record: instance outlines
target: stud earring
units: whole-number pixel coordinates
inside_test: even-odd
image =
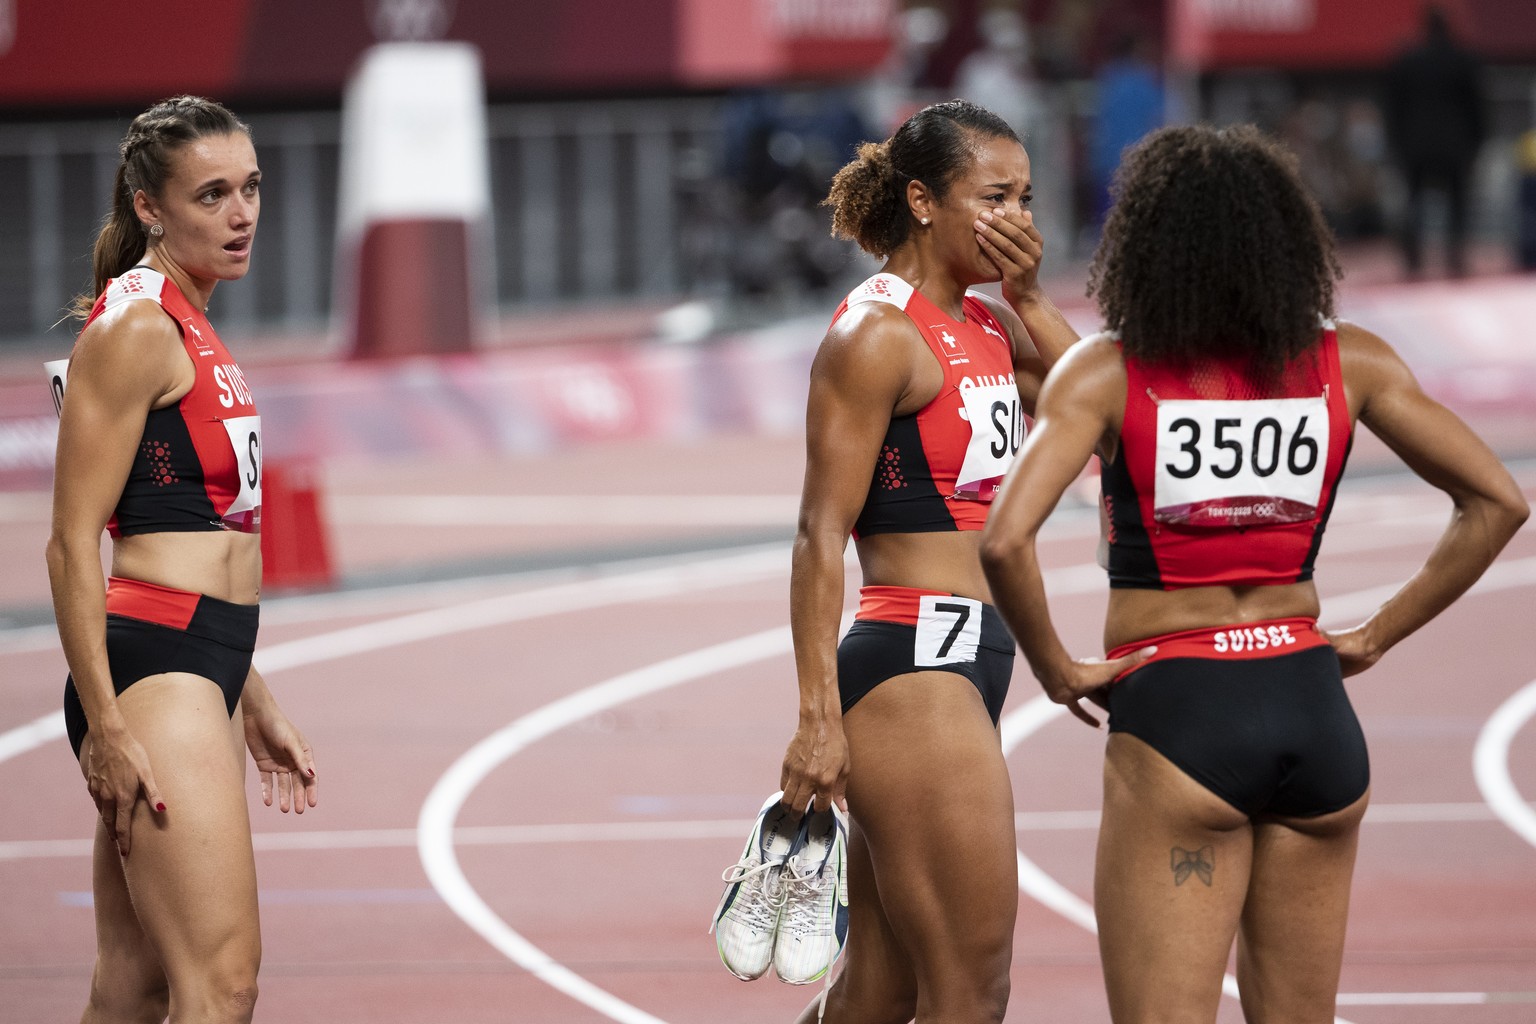
[[[148,234],[154,238],[158,238],[162,237],[164,233],[164,229],[162,225],[158,223],[154,223],[148,227]]]
[[[930,217],[920,217],[920,223],[924,225],[928,225],[930,221]]]

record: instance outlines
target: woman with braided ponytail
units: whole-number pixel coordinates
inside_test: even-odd
[[[839,307],[813,363],[807,411],[807,465],[793,556],[791,618],[800,695],[799,724],[784,756],[782,804],[794,812],[838,806],[849,812],[847,960],[825,1003],[828,1024],[896,1022],[975,1024],[1004,1017],[1017,901],[1014,817],[1010,783],[996,727],[1009,682],[1014,644],[992,606],[978,556],[978,540],[994,495],[1020,444],[1046,369],[1076,340],[1076,334],[1038,286],[1043,241],[1032,221],[1030,158],[1006,121],[957,99],[921,109],[886,142],[865,144],[835,178],[828,198],[837,231],[886,263]],[[863,576],[857,619],[839,642],[844,595],[844,549],[853,536]],[[1003,302],[970,289],[1001,281]]]
[[[260,588],[260,419],[243,376],[204,314],[215,285],[246,275],[259,213],[261,175],[247,127],[216,102],[185,95],[159,103],[134,119],[122,145],[110,213],[95,242],[93,292],[75,303],[84,325],[71,354],[60,413],[52,530],[47,553],[55,614],[70,674],[63,694],[68,734],[98,811],[92,881],[99,953],[83,1021],[246,1022],[252,1017],[260,952],[256,883],[244,786],[244,747],[260,771],[264,803],[300,813],[317,802],[316,775],[310,747],[281,711],[252,663]],[[98,553],[103,528],[113,537],[111,578],[104,581]]]

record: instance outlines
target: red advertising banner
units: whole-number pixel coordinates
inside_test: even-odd
[[[1379,67],[1420,35],[1426,0],[1169,0],[1171,58],[1183,68],[1208,70],[1267,67],[1295,69]],[[1460,41],[1487,59],[1521,61],[1536,58],[1536,4],[1528,0],[1443,0],[1437,5],[1445,11]]]
[[[844,79],[866,74],[885,57],[897,0],[315,0],[163,0],[133,8],[112,0],[0,0],[0,106],[136,106],[178,92],[204,93],[236,103],[253,100],[336,100],[363,50],[379,42],[437,40],[467,41],[481,50],[488,88],[493,94],[634,88],[720,87],[809,78]]]

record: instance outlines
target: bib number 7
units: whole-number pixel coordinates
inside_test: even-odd
[[[971,662],[975,660],[981,632],[982,606],[978,600],[947,595],[922,595],[920,602],[914,652],[914,665],[920,668]]]

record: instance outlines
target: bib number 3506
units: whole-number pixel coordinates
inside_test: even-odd
[[[1330,421],[1325,397],[1247,401],[1169,400],[1158,405],[1154,511],[1156,521],[1191,526],[1246,526],[1303,521],[1315,517],[1326,470]]]

